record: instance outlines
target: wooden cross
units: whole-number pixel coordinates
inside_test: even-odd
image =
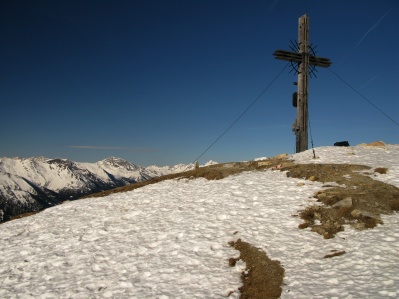
[[[318,66],[328,68],[331,64],[330,59],[316,56],[309,54],[309,17],[305,14],[299,18],[298,35],[298,52],[287,51],[283,50],[278,50],[273,53],[276,59],[284,60],[288,61],[298,63],[298,90],[296,96],[294,92],[293,104],[297,109],[297,116],[292,129],[296,136],[296,153],[308,150],[308,87],[309,65]]]

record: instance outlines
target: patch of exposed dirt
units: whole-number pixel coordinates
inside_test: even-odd
[[[347,252],[343,251],[332,250],[331,252],[333,253],[329,254],[328,254],[323,257],[325,258],[330,258],[342,255],[346,253]]]
[[[298,227],[302,229],[309,227],[315,232],[321,235],[325,238],[331,238],[344,229],[344,225],[350,225],[360,230],[372,228],[379,224],[383,224],[381,218],[381,214],[390,214],[395,211],[399,211],[399,188],[373,179],[369,176],[383,175],[388,171],[384,168],[380,168],[372,169],[366,166],[342,164],[299,164],[281,168],[287,171],[287,176],[298,178],[303,178],[325,183],[326,189],[318,191],[314,196],[321,205],[312,205],[299,212],[300,217],[305,221]],[[328,184],[333,182],[338,184]]]
[[[233,258],[229,259],[229,266],[235,266],[237,260],[243,260],[246,264],[246,270],[240,274],[244,285],[238,289],[241,291],[240,299],[269,299],[280,298],[282,290],[281,286],[283,282],[284,274],[284,270],[279,261],[271,260],[264,252],[248,243],[239,239],[235,242],[233,241],[229,242],[229,245],[240,251],[240,255],[237,259]]]

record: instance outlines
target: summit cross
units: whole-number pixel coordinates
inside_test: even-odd
[[[310,48],[309,43],[309,17],[305,14],[298,19],[299,23],[298,28],[298,51],[296,52],[292,51],[278,50],[273,53],[276,59],[288,61],[298,64],[297,73],[298,71],[298,90],[296,94],[294,92],[293,101],[294,107],[297,107],[297,116],[292,128],[292,129],[296,136],[296,153],[308,150],[308,88],[309,66],[310,65],[315,67],[318,66],[326,68],[331,65],[330,59],[316,56],[311,54],[309,51]]]

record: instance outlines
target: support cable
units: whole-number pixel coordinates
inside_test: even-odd
[[[255,100],[237,117],[216,139],[213,143],[206,148],[193,162],[197,161],[210,149],[231,129],[248,111],[260,98],[270,87],[290,64],[291,63],[287,63],[284,67],[276,76],[263,90]]]
[[[399,127],[399,123],[397,122],[388,115],[381,109],[363,95],[353,87],[341,77],[329,68],[328,69],[328,70],[344,83],[354,91],[361,97],[365,100],[376,109],[382,113],[383,115],[389,119]]]

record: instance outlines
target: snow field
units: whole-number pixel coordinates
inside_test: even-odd
[[[228,267],[228,258],[238,256],[239,252],[228,246],[228,242],[239,238],[262,249],[273,259],[279,260],[285,269],[285,275],[282,298],[394,298],[399,296],[399,214],[382,216],[383,224],[371,230],[356,231],[348,227],[334,238],[326,240],[309,230],[299,230],[297,225],[302,222],[296,215],[297,211],[316,201],[311,196],[323,187],[321,183],[289,178],[282,172],[269,170],[260,172],[247,172],[216,181],[182,179],[166,181],[124,193],[114,194],[108,197],[75,201],[51,208],[33,216],[2,224],[0,228],[0,298],[224,298],[232,291],[230,298],[239,298],[238,289],[241,285],[240,275],[245,266],[242,262],[233,267]],[[378,176],[380,180],[387,179],[396,183],[399,147],[394,146],[389,150],[372,149],[365,151],[356,149],[356,155],[373,167],[381,167],[385,163],[390,164],[388,176]],[[319,148],[316,152],[322,162],[335,163],[347,158],[347,148]],[[346,254],[331,258],[322,258],[334,250],[345,250]],[[304,162],[310,155],[310,151],[293,156]]]
[[[373,168],[384,167],[389,169],[388,173],[381,176],[377,172],[373,177],[373,179],[380,180],[386,183],[399,187],[399,145],[391,145],[389,144],[383,147],[356,146],[354,147],[338,147],[330,146],[320,147],[315,149],[317,159],[313,159],[313,152],[310,150],[293,155],[293,157],[296,163],[309,163],[324,164],[328,163],[347,164],[355,164],[368,166]]]

